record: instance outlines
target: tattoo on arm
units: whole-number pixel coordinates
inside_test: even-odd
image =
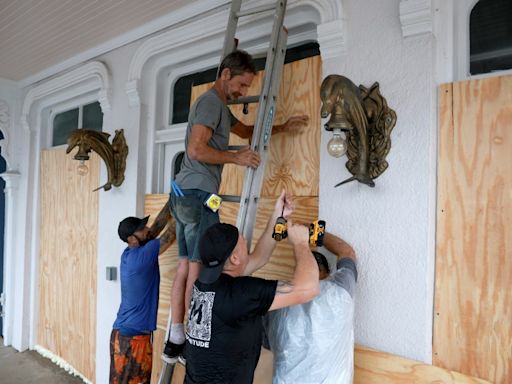
[[[175,221],[173,220],[172,220],[166,230],[160,237],[160,246],[159,253],[161,253],[165,251],[174,241],[176,237],[175,225]]]
[[[291,282],[285,281],[278,281],[277,287],[276,290],[276,295],[281,295],[291,293],[294,287],[294,286]]]
[[[149,237],[152,239],[156,238],[159,233],[163,230],[165,226],[169,221],[171,217],[169,206],[169,202],[168,201],[158,214],[156,218],[150,228],[149,233]]]

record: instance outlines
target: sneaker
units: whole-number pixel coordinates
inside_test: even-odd
[[[164,350],[161,356],[162,360],[170,364],[174,364],[178,361],[178,357],[182,354],[184,347],[185,343],[179,344],[175,344],[169,341],[167,341],[165,345]]]

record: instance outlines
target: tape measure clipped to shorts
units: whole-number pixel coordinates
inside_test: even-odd
[[[217,195],[212,193],[212,194],[208,196],[208,198],[204,201],[204,205],[208,208],[214,212],[218,212],[217,211],[220,207],[222,202],[222,198],[221,197]]]

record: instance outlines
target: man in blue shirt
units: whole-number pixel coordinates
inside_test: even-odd
[[[158,256],[167,249],[175,238],[175,221],[169,222],[171,217],[168,204],[161,210],[150,229],[146,225],[150,216],[142,218],[128,217],[121,221],[118,228],[119,237],[128,244],[121,257],[120,269],[121,287],[121,302],[111,335],[110,346],[111,363],[110,370],[110,384],[135,382],[140,383],[149,383],[151,378],[152,356],[152,333],[156,328],[160,278],[159,271]],[[156,238],[157,234],[168,224],[167,228],[160,238]]]

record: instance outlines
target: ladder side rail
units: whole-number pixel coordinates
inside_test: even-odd
[[[217,79],[219,75],[220,64],[224,58],[236,48],[235,43],[235,35],[238,23],[238,18],[237,13],[240,12],[242,0],[232,0],[232,1],[229,13],[227,26],[224,40],[222,53],[220,58],[219,67],[217,71]]]
[[[268,154],[268,145],[272,131],[273,121],[275,117],[276,106],[276,102],[280,87],[283,64],[286,51],[287,34],[285,30],[280,35],[280,46],[278,53],[275,57],[275,69],[272,74],[270,83],[271,87],[268,100],[265,106],[265,115],[264,128],[259,137],[259,143],[261,160],[260,165],[253,173],[250,188],[248,192],[248,199],[246,199],[245,210],[244,216],[241,217],[241,223],[242,233],[248,244],[249,250],[251,242],[261,190],[265,173]]]
[[[276,54],[279,53],[280,36],[287,33],[282,26],[283,22],[286,4],[286,0],[278,0],[277,2],[270,44],[268,49],[263,86],[260,96],[260,102],[256,118],[251,145],[252,149],[260,153],[265,148],[260,148],[260,138],[262,135],[262,131],[269,109],[264,106],[270,101],[269,93],[272,85],[276,80],[272,81],[272,74],[274,71]],[[250,199],[254,175],[257,170],[248,167],[246,170],[239,214],[237,218],[237,226],[241,232],[247,234],[249,238],[246,239],[250,249],[250,239],[252,236],[252,230],[247,231],[244,229],[248,212],[248,206],[253,203]],[[260,172],[265,172],[265,165],[262,161],[258,169],[264,169]],[[280,77],[277,80],[279,88],[280,82]],[[282,72],[282,66],[280,72]]]
[[[158,384],[170,384],[174,373],[175,364],[170,364],[164,361],[163,362],[163,363],[158,380]]]

